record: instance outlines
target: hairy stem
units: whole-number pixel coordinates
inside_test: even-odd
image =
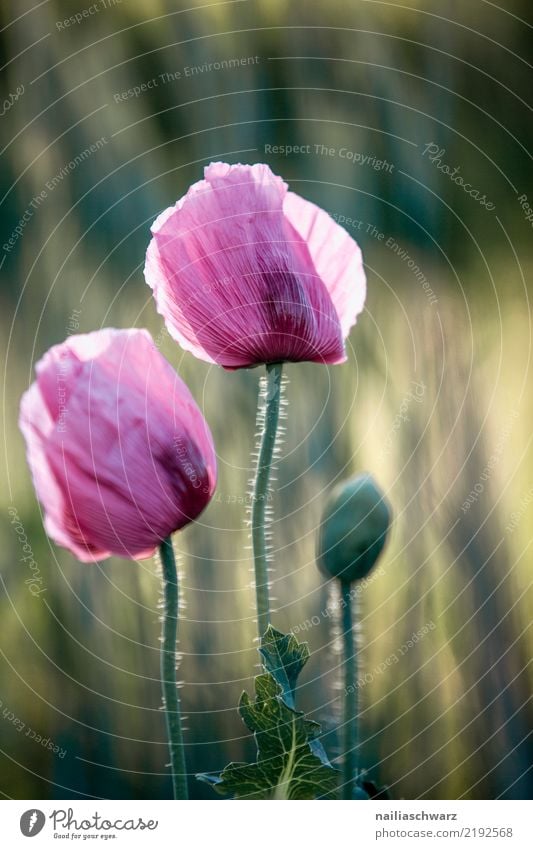
[[[342,611],[342,624],[344,655],[344,749],[343,772],[343,799],[353,799],[357,771],[358,743],[358,710],[357,687],[357,663],[351,591],[351,583],[341,581]]]
[[[263,636],[270,622],[270,611],[267,548],[265,534],[265,518],[271,471],[279,419],[281,394],[282,362],[266,365],[267,377],[265,414],[253,491],[253,496],[251,522],[252,544],[254,562],[258,629],[259,637]]]
[[[163,644],[161,654],[161,675],[164,707],[169,745],[174,799],[188,799],[187,778],[180,710],[180,703],[176,677],[176,646],[178,626],[178,579],[175,558],[171,539],[169,536],[159,547],[163,573],[164,593],[164,609],[162,635]]]

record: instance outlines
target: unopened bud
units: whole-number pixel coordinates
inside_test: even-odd
[[[336,578],[349,583],[362,579],[367,576],[380,556],[385,544],[391,521],[391,511],[383,493],[369,474],[362,474],[335,487],[327,501],[318,535],[317,563],[320,570],[327,578]]]

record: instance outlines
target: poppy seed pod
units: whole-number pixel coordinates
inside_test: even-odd
[[[391,520],[391,511],[383,493],[369,474],[362,474],[335,487],[328,499],[319,531],[317,551],[317,562],[320,570],[327,578],[335,578],[348,583],[365,578],[369,574],[380,555],[385,544]]]

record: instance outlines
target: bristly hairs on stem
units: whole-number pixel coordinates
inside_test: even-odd
[[[265,555],[267,563],[268,583],[268,591],[270,595],[271,583],[270,576],[271,570],[270,565],[273,560],[272,528],[274,516],[274,508],[273,501],[277,479],[278,463],[280,458],[286,432],[286,428],[283,423],[287,416],[288,399],[286,397],[286,388],[289,381],[284,371],[279,382],[279,401],[278,418],[269,477],[266,493],[266,503],[264,511],[264,527]],[[255,499],[255,487],[260,459],[263,436],[267,425],[266,418],[268,403],[272,399],[268,397],[270,376],[262,375],[259,382],[258,403],[255,432],[256,444],[251,456],[254,466],[254,474],[249,480],[246,516],[246,525],[249,530],[250,540],[253,536],[253,518]],[[255,562],[252,569],[255,584],[257,577]]]
[[[179,575],[172,540],[170,536],[159,545],[159,560],[161,568],[163,593],[162,638],[160,664],[163,704],[169,748],[171,774],[174,799],[188,799],[187,769],[184,750],[183,729],[177,678],[178,657],[177,646],[179,628],[180,594],[179,587]]]
[[[183,590],[187,588],[184,584],[185,575],[183,555],[181,551],[177,550],[174,543],[173,548],[176,566],[178,585],[181,590],[178,597],[178,608],[180,620],[180,625],[183,621],[182,615],[187,609],[187,601],[186,596]],[[165,601],[164,596],[164,586],[161,582],[161,590],[157,604],[157,610],[160,611],[158,618],[159,623],[163,623]],[[179,670],[183,656],[179,650],[180,638],[180,631],[178,631],[176,658],[176,673]],[[163,580],[163,567],[161,559],[161,553],[159,548],[156,554],[156,561],[161,581]],[[183,681],[178,681],[178,688],[183,687]],[[160,643],[164,642],[161,634],[158,638]]]
[[[334,670],[334,678],[332,686],[334,694],[330,719],[332,726],[336,731],[333,748],[333,761],[341,763],[343,755],[343,739],[344,727],[343,708],[345,684],[344,673],[344,652],[342,622],[342,597],[338,581],[329,581],[327,585],[328,599],[328,606],[335,614],[330,618],[331,626],[331,640],[329,644],[329,653],[330,657],[328,667]],[[363,679],[364,673],[363,655],[364,633],[360,617],[360,597],[363,587],[361,583],[353,583],[351,591],[351,601],[354,621],[353,636],[354,651],[357,658],[357,676],[358,710],[361,711],[361,690],[358,686],[358,682]]]

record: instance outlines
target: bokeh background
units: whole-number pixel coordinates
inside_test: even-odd
[[[338,637],[333,617],[323,615],[330,593],[313,564],[315,532],[327,490],[340,478],[364,469],[374,472],[396,512],[391,540],[376,576],[359,595],[362,755],[369,776],[396,798],[531,798],[533,754],[531,688],[531,527],[533,515],[530,276],[533,254],[527,203],[533,204],[531,137],[532,15],[528,1],[330,0],[296,5],[267,0],[173,3],[167,0],[3,2],[0,8],[2,249],[0,253],[3,384],[0,628],[0,791],[5,798],[168,798],[171,792],[159,688],[160,579],[158,563],[113,560],[85,566],[47,541],[17,426],[19,396],[30,383],[36,358],[69,333],[105,326],[146,326],[193,391],[214,433],[221,471],[217,496],[199,522],[178,536],[186,601],[180,641],[188,761],[191,773],[218,769],[230,760],[254,757],[254,746],[235,709],[241,690],[251,687],[257,661],[246,508],[260,369],[228,373],[185,355],[166,334],[141,273],[152,219],[187,190],[211,160],[269,163],[295,190],[341,218],[363,249],[368,280],[367,306],[349,339],[349,362],[342,366],[288,365],[288,418],[273,500],[275,625],[308,640],[313,654],[298,694],[299,705],[324,725],[326,749],[335,759],[340,705]],[[33,597],[25,581],[31,577],[10,510],[15,510],[40,570],[42,592]],[[190,791],[196,798],[216,798],[210,789],[191,778]],[[455,167],[477,195],[469,194],[450,177]],[[298,154],[272,148],[303,145]],[[22,234],[8,242],[23,217]],[[63,23],[79,11],[80,22]]]

